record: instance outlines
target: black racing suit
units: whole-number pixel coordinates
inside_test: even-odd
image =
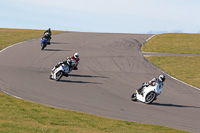
[[[47,39],[47,43],[50,44],[51,36],[51,30],[47,29],[49,30],[46,30],[43,34],[42,38],[46,38]],[[49,33],[49,35],[48,35],[44,33]]]
[[[57,68],[61,65],[63,64],[69,66],[69,68],[72,68],[72,64],[69,64],[66,59],[65,61],[57,63],[55,67],[56,68]]]
[[[45,33],[49,33],[51,37],[52,34],[50,29],[46,30],[43,34],[44,36]]]

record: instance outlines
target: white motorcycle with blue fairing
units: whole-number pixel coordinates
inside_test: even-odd
[[[61,63],[59,63],[51,70],[50,79],[58,81],[63,77],[61,76],[68,76],[68,74],[72,71],[75,66],[76,68],[76,65],[75,60],[69,59],[68,58],[68,63],[66,64],[59,62]]]
[[[153,79],[155,80],[150,82],[152,83],[143,83],[142,87],[141,88],[136,90],[136,93],[133,93],[131,97],[132,102],[133,101],[137,101],[137,100],[142,102],[145,103],[150,104],[157,99],[157,97],[161,94],[164,80],[165,80],[165,76],[164,75],[160,75],[160,76],[164,76],[162,80],[157,79]]]

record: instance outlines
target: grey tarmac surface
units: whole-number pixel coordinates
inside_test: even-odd
[[[41,52],[40,39],[31,40],[7,49],[0,54],[0,88],[9,93],[27,100],[59,108],[74,110],[111,118],[136,122],[161,125],[194,132],[200,132],[200,91],[191,87],[185,85],[167,76],[162,94],[158,98],[153,104],[149,105],[139,102],[133,102],[129,99],[134,91],[140,87],[142,83],[163,74],[151,64],[145,60],[139,51],[140,45],[144,44],[148,38],[152,36],[147,34],[124,34],[86,33],[73,32],[54,35],[52,40],[52,44],[47,46],[45,50]],[[50,72],[54,65],[60,61],[62,61],[69,56],[73,55],[74,52],[79,52],[80,56],[80,61],[79,70],[71,72],[70,77],[64,77],[58,82],[49,79]]]

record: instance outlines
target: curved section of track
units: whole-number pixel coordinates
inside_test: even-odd
[[[144,59],[139,51],[139,47],[152,35],[132,34],[79,33],[62,33],[64,34],[54,35],[52,40],[52,44],[47,46],[44,51],[40,51],[40,39],[31,40],[7,49],[0,54],[0,88],[11,94],[22,98],[28,100],[48,105],[55,107],[69,109],[122,120],[162,125],[184,130],[196,132],[200,131],[199,122],[200,124],[200,91],[194,89],[168,77],[166,79],[162,94],[158,98],[153,104],[149,105],[138,102],[131,102],[130,97],[135,90],[140,87],[142,82],[147,81],[157,76],[162,73]],[[72,72],[69,77],[64,77],[58,82],[50,80],[49,75],[52,68],[57,62],[64,60],[67,56],[71,56],[75,52],[80,52],[80,61],[79,70]]]

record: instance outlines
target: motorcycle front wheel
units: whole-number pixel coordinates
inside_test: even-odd
[[[150,104],[156,99],[156,93],[152,91],[150,92],[146,95],[145,102],[145,103]]]
[[[45,50],[43,49],[47,46],[46,45],[45,43],[42,43],[42,47],[41,50]]]
[[[49,79],[53,80],[52,75],[50,73]]]
[[[131,97],[132,102],[133,101],[137,101],[136,93],[133,93]]]

